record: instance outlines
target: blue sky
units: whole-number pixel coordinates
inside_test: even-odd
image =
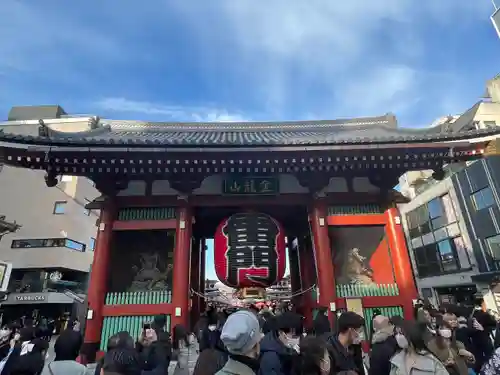
[[[1,0],[0,5],[0,117],[5,118],[12,105],[59,104],[72,114],[93,114],[111,118],[171,121],[204,121],[320,119],[378,115],[395,112],[401,126],[427,126],[438,117],[462,112],[473,105],[483,93],[486,80],[499,73],[500,42],[489,20],[493,8],[490,0],[354,0],[344,1],[322,0],[212,0],[208,1],[176,0],[119,1]]]
[[[0,112],[5,118],[11,105],[60,103],[70,113],[89,113],[112,118],[156,120],[267,120],[351,117],[395,112],[402,126],[426,126],[438,116],[465,111],[483,94],[485,81],[498,73],[500,43],[489,20],[493,10],[490,0],[356,0],[342,1],[320,0],[236,0],[196,1],[192,0],[100,1],[71,2],[60,0],[2,0],[0,4]]]

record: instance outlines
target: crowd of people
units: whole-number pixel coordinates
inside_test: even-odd
[[[320,310],[311,327],[306,327],[302,316],[295,312],[292,305],[277,309],[266,307],[259,309],[254,306],[232,310],[209,307],[191,332],[181,325],[175,325],[171,334],[165,330],[166,318],[158,315],[152,322],[145,322],[141,335],[137,339],[124,330],[108,338],[106,353],[98,359],[94,350],[83,346],[78,322],[70,324],[61,332],[54,345],[55,359],[48,359],[49,339],[43,325],[35,325],[28,319],[5,326],[0,330],[0,375],[189,375],[194,366],[193,375],[473,375],[500,375],[500,325],[495,317],[482,309],[479,298],[474,309],[453,305],[444,305],[438,310],[423,301],[416,303],[413,320],[406,320],[399,316],[385,316],[376,311],[370,322],[354,312],[346,311],[334,315],[333,323],[329,318],[326,309]],[[366,326],[370,327],[369,338],[366,333]]]

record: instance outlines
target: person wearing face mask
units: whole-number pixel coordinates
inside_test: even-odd
[[[295,375],[330,375],[330,357],[327,348],[327,342],[320,337],[309,336],[303,339],[300,346],[301,351],[297,359],[296,366],[294,366],[295,371]]]
[[[374,332],[372,336],[372,343],[368,375],[389,375],[391,366],[389,360],[399,349],[394,334],[395,327],[390,322],[389,318],[378,314],[373,320],[373,324]]]
[[[4,326],[0,331],[0,360],[1,360],[7,356],[11,348],[10,347],[10,342],[13,337],[13,332],[11,328],[7,326]]]
[[[302,323],[300,315],[289,311],[286,311],[276,317],[271,332],[265,335],[260,345],[261,352],[260,361],[260,369],[259,374],[264,375],[290,375],[294,357],[298,355],[300,334],[301,334],[300,328]]]
[[[433,322],[433,318],[428,308],[426,307],[422,307],[418,309],[417,314],[417,322],[423,324],[421,325],[425,325],[426,329],[424,332],[424,339],[426,343],[428,342],[435,336],[436,332],[435,327]]]
[[[474,356],[466,350],[463,344],[453,339],[453,333],[450,327],[443,321],[443,322],[438,323],[438,328],[436,332],[436,336],[428,343],[428,349],[444,364],[450,375],[468,375],[467,361],[472,362],[474,361]]]
[[[259,322],[255,314],[249,311],[242,310],[230,315],[223,326],[220,338],[229,353],[229,358],[223,368],[216,373],[216,375],[254,375],[258,373],[259,367],[260,342],[262,337]]]
[[[443,364],[427,349],[425,342],[425,334],[426,328],[425,324],[405,321],[401,329],[401,333],[396,334],[395,338],[401,350],[390,359],[391,367],[390,375],[449,375]]]
[[[346,372],[353,375],[364,375],[363,361],[361,355],[360,344],[363,334],[363,328],[365,324],[364,318],[352,311],[348,311],[341,314],[337,319],[336,328],[337,326],[337,334],[332,335],[328,340],[330,358],[331,362],[330,367],[331,367],[330,374],[333,375],[342,372]]]

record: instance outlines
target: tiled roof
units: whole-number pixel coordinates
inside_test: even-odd
[[[217,147],[258,146],[316,145],[427,142],[463,139],[500,133],[500,129],[491,129],[476,131],[443,133],[441,127],[415,129],[398,128],[394,115],[388,115],[380,117],[339,120],[280,122],[199,123],[157,123],[133,121],[101,120],[100,125],[97,129],[79,133],[65,133],[51,130],[48,137],[34,137],[0,133],[0,140],[13,142],[39,144],[88,145],[169,146],[187,147],[192,146]]]

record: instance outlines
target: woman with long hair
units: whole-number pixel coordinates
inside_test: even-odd
[[[193,337],[186,329],[183,325],[178,324],[174,327],[173,332],[173,340],[174,358],[177,358],[177,364],[174,371],[174,375],[189,375],[189,361],[193,347]]]
[[[473,361],[474,359],[473,355],[465,349],[463,343],[456,341],[452,329],[442,320],[437,322],[436,335],[431,339],[427,345],[430,351],[444,364],[450,375],[468,375],[468,369],[466,361]]]
[[[330,356],[327,349],[327,344],[325,340],[320,337],[308,336],[301,341],[300,348],[300,354],[296,358],[296,366],[293,366],[296,372],[296,375],[328,375],[330,372]]]
[[[448,372],[444,366],[427,348],[425,342],[426,328],[425,324],[406,321],[401,328],[401,332],[395,335],[397,343],[401,350],[391,358],[391,363],[392,367],[389,375],[411,375],[423,373],[423,368],[426,374],[431,375],[448,375]]]

